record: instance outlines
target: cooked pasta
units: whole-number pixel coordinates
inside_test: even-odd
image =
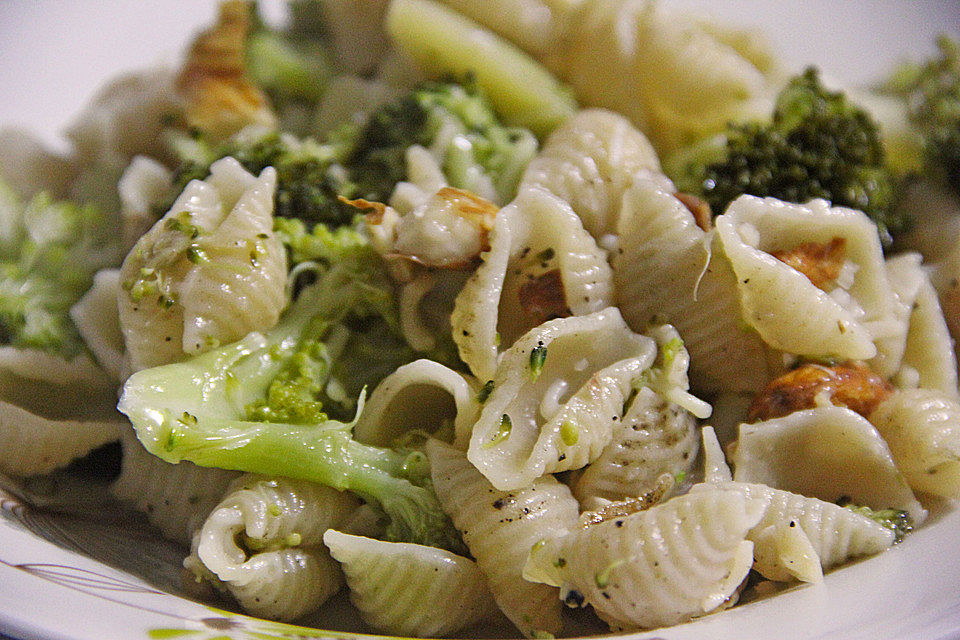
[[[343,569],[353,602],[367,623],[376,629],[418,637],[448,636],[483,620],[493,618],[498,611],[481,572],[473,561],[441,549],[406,543],[394,543],[342,533],[331,529],[324,534],[324,542]]]
[[[712,491],[690,493],[637,513],[585,526],[562,537],[546,540],[533,553],[525,575],[534,576],[560,587],[563,599],[571,606],[591,605],[614,630],[649,628],[679,623],[728,605],[736,598],[736,589],[745,578],[752,564],[753,545],[745,537],[763,514],[763,507],[737,492],[715,487]]]
[[[887,443],[899,469],[913,489],[951,498],[960,497],[960,406],[955,393],[945,393],[938,390],[921,388],[896,392],[877,406],[869,418]]]
[[[146,515],[147,519],[158,528],[164,537],[185,546],[189,546],[193,535],[201,526],[205,519],[222,498],[228,487],[238,476],[237,472],[198,466],[186,461],[176,464],[171,464],[148,453],[132,433],[124,432],[121,442],[122,450],[121,472],[111,485],[110,490],[113,496]]]
[[[349,621],[351,632],[404,636],[571,637],[681,624],[806,583],[846,584],[829,574],[848,562],[913,542],[912,529],[941,526],[960,495],[960,395],[955,340],[960,339],[960,204],[955,167],[936,167],[948,150],[955,161],[959,44],[938,40],[939,58],[910,68],[879,88],[843,92],[812,69],[791,77],[754,32],[708,22],[653,0],[306,0],[286,3],[288,21],[276,21],[252,1],[222,0],[216,23],[196,35],[178,67],[127,74],[95,94],[55,153],[21,131],[0,129],[0,484],[57,489],[94,466],[113,503],[138,513],[179,551],[199,598],[221,596],[247,615],[325,626],[332,616]],[[307,629],[262,624],[271,633],[311,636]],[[887,569],[919,553],[888,553]]]
[[[751,424],[742,424],[733,460],[735,481],[758,483],[831,502],[846,496],[855,504],[877,509],[892,508],[906,510],[917,524],[924,520],[926,512],[907,485],[895,463],[888,445],[874,427],[865,419],[847,408],[827,406],[792,413],[784,417]]]
[[[699,228],[693,215],[672,191],[654,181],[639,179],[625,193],[618,223],[619,245],[611,260],[618,303],[625,318],[635,330],[643,331],[649,326],[669,323],[676,327],[690,356],[690,375],[693,389],[706,392],[729,391],[753,391],[773,375],[777,365],[760,337],[745,325],[737,292],[736,276],[713,237]]]
[[[551,320],[521,337],[503,355],[492,381],[492,390],[483,405],[473,429],[467,456],[470,461],[499,490],[521,489],[544,474],[579,468],[597,458],[611,440],[617,423],[622,421],[625,405],[634,384],[653,363],[655,348],[652,340],[631,332],[615,307],[589,315]]]
[[[541,540],[563,534],[576,525],[579,507],[567,488],[550,476],[539,477],[530,486],[512,491],[498,491],[472,466],[463,453],[436,441],[430,441],[427,448],[432,467],[433,482],[441,502],[465,540],[487,581],[500,610],[528,637],[539,632],[558,634],[562,629],[558,592],[555,588],[525,580],[521,575],[530,548]]]
[[[590,109],[577,112],[550,135],[540,153],[528,165],[521,184],[521,189],[526,186],[541,186],[569,203],[585,227],[599,242],[615,232],[623,194],[637,176],[654,178],[659,174],[660,166],[656,155],[646,138],[625,118],[613,112],[599,109]]]
[[[1,346],[0,351],[0,472],[18,476],[26,476],[46,473],[62,467],[102,445],[117,439],[124,428],[122,417],[115,410],[115,400],[108,377],[85,353],[70,360],[38,350]]]
[[[120,324],[133,371],[183,359],[186,354],[198,354],[220,344],[235,341],[253,330],[269,328],[275,323],[285,303],[286,254],[272,230],[272,197],[276,184],[275,172],[268,168],[259,179],[246,172],[235,159],[226,158],[211,166],[211,177],[205,182],[192,182],[174,204],[170,211],[140,239],[121,269]]]
[[[595,498],[614,501],[646,494],[655,488],[661,475],[666,472],[676,478],[689,472],[696,458],[698,439],[695,417],[680,406],[665,400],[648,387],[641,387],[614,431],[612,439],[597,458],[590,463],[578,477],[572,488],[577,499],[589,509]]]
[[[234,481],[220,502],[207,517],[197,535],[194,552],[186,563],[188,567],[198,562],[216,577],[248,612],[273,619],[292,620],[314,610],[342,586],[342,574],[323,543],[324,532],[345,521],[360,503],[353,496],[313,483],[283,479],[271,479],[245,475]]]
[[[603,253],[568,204],[541,188],[529,187],[520,192],[515,200],[499,212],[489,238],[490,250],[481,255],[483,261],[458,295],[451,319],[453,338],[459,348],[460,356],[479,380],[493,379],[501,347],[505,349],[530,329],[549,319],[571,315],[583,315],[604,309],[613,303],[613,290],[610,269]]]

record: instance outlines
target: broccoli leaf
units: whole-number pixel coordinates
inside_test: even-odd
[[[389,332],[378,317],[359,314],[365,303],[364,283],[354,278],[348,270],[336,265],[321,274],[317,282],[305,288],[275,328],[266,333],[251,333],[241,341],[179,363],[143,370],[127,379],[118,408],[130,418],[146,449],[170,462],[185,460],[201,465],[309,480],[356,493],[380,506],[390,519],[387,538],[462,550],[462,542],[440,507],[430,487],[418,452],[366,446],[351,439],[352,423],[329,418],[328,413],[343,413],[343,405],[355,388],[372,384],[414,355],[397,341],[387,350]]]

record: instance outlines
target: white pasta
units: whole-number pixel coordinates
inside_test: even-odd
[[[599,457],[588,465],[572,486],[573,493],[582,504],[594,498],[616,501],[644,495],[655,489],[659,478],[664,472],[676,477],[689,471],[694,463],[698,446],[698,433],[694,416],[678,405],[664,400],[648,387],[639,389],[630,406],[614,431],[612,441],[604,448]]]
[[[897,324],[893,308],[894,298],[887,277],[877,227],[860,211],[831,206],[825,200],[814,200],[804,205],[789,204],[775,199],[740,196],[716,222],[718,237],[735,273],[744,321],[759,333],[765,342],[775,349],[812,358],[835,357],[850,359],[870,359],[878,353],[874,340],[897,333]],[[829,291],[818,288],[807,276],[774,257],[771,252],[794,249],[806,243],[829,243],[835,239],[842,240],[845,257],[856,268],[852,283],[837,282]]]
[[[544,59],[560,77],[572,86],[581,104],[612,109],[626,116],[648,135],[661,153],[722,130],[729,121],[770,112],[770,91],[766,79],[751,62],[698,25],[694,19],[647,0],[584,0],[570,21],[567,36],[555,42],[556,50]]]
[[[160,530],[163,536],[188,548],[193,535],[201,526],[205,518],[220,501],[228,487],[240,474],[234,471],[198,466],[186,461],[175,464],[169,463],[147,452],[128,428],[121,439],[122,451],[121,472],[111,485],[110,490],[113,496],[146,515],[147,519]]]
[[[623,194],[637,175],[652,178],[660,172],[659,162],[650,143],[626,118],[613,112],[599,109],[590,109],[576,113],[550,135],[538,156],[531,161],[524,174],[520,187],[537,186],[544,188],[568,202],[583,222],[584,227],[597,239],[615,232]]]
[[[314,483],[285,479],[267,479],[248,474],[235,480],[222,500],[207,518],[198,534],[193,556],[218,578],[245,610],[255,615],[283,620],[291,620],[315,610],[342,585],[342,574],[323,543],[324,532],[344,521],[358,507],[359,501],[351,495]],[[187,567],[197,561],[188,558]]]
[[[421,359],[402,366],[381,381],[371,393],[353,430],[355,440],[368,444],[388,446],[411,429],[433,434],[448,421],[454,425],[454,433],[460,441],[467,439],[480,407],[477,398],[478,389],[462,375],[437,362]]]
[[[711,235],[698,228],[692,213],[673,195],[673,191],[654,181],[639,179],[625,192],[617,232],[621,242],[611,261],[618,302],[625,318],[634,330],[645,331],[647,327],[667,322],[676,327],[690,356],[690,376],[693,389],[704,392],[729,391],[754,391],[772,377],[776,369],[768,349],[757,334],[745,327],[736,291],[736,277]]]
[[[44,417],[11,403],[0,401],[0,472],[16,476],[28,476],[46,473],[62,467],[102,445],[117,440],[124,426],[118,419],[53,419]]]
[[[235,159],[225,158],[212,164],[210,179],[191,182],[165,217],[143,236],[125,260],[121,271],[120,322],[133,371],[182,359],[187,354],[198,354],[214,346],[239,339],[251,331],[267,329],[275,323],[286,301],[286,253],[272,229],[273,196],[277,174],[269,167],[258,179],[246,172]]]
[[[913,489],[951,498],[960,498],[960,406],[955,393],[945,393],[941,391],[921,388],[896,392],[877,406],[869,418],[888,444],[898,467]]]
[[[19,128],[0,126],[0,157],[4,158],[0,166],[0,180],[10,186],[22,200],[26,200],[40,191],[46,191],[58,199],[66,196],[70,181],[74,178],[77,168],[75,163],[48,150],[39,139]]]
[[[897,71],[888,86],[830,94],[812,69],[790,81],[756,29],[724,25],[659,0],[292,0],[283,23],[253,0],[221,0],[216,22],[193,39],[180,66],[126,74],[103,86],[66,131],[62,155],[17,129],[0,129],[0,479],[13,496],[73,514],[104,490],[103,505],[139,513],[146,533],[180,554],[189,594],[218,592],[246,615],[389,637],[597,637],[604,632],[691,637],[716,625],[696,619],[803,584],[807,605],[860,573],[825,574],[858,559],[882,553],[881,574],[919,557],[960,498],[960,200],[954,178],[920,157],[941,144],[922,125],[923,66]],[[873,185],[854,185],[841,175],[851,159],[823,150],[842,131],[887,155]],[[842,189],[813,175],[836,159]],[[287,626],[291,638],[340,633]],[[937,42],[947,64],[960,44]],[[262,636],[286,625],[262,622]]]
[[[542,189],[532,187],[522,190],[511,204],[500,210],[489,238],[490,250],[481,255],[483,262],[467,282],[457,298],[451,319],[454,339],[464,360],[479,380],[493,379],[501,346],[504,350],[530,329],[549,319],[569,315],[584,315],[609,307],[613,301],[612,276],[604,254],[567,204]]]
[[[916,295],[912,301],[908,327],[903,348],[904,352],[898,376],[902,384],[905,378],[915,376],[914,384],[920,388],[935,389],[947,395],[958,396],[958,383],[957,362],[954,353],[954,343],[935,291],[925,270],[917,263],[914,268],[919,281]],[[915,261],[910,256],[916,254],[906,254],[905,260]]]
[[[107,158],[116,158],[126,161],[139,154],[162,158],[164,152],[162,128],[169,117],[182,111],[174,86],[174,71],[166,68],[154,68],[121,76],[102,88],[69,128],[67,134],[82,164],[96,166]]]
[[[426,448],[431,462],[433,484],[444,510],[449,514],[484,574],[501,611],[528,637],[537,632],[559,633],[561,629],[560,604],[556,588],[527,581],[521,575],[530,547],[541,540],[564,534],[577,523],[578,507],[568,488],[549,476],[539,478],[528,487],[510,492],[496,490],[470,463],[461,452],[436,441],[429,441]]]
[[[120,273],[118,269],[102,269],[95,274],[91,287],[70,310],[70,316],[79,333],[101,368],[116,382],[123,380],[123,337],[120,329],[117,302],[120,290]]]
[[[905,253],[888,258],[885,263],[888,280],[894,295],[892,307],[892,315],[896,323],[896,331],[889,336],[875,340],[878,354],[869,361],[870,368],[881,376],[888,379],[896,375],[902,368],[908,333],[910,327],[912,311],[922,282],[926,277],[921,267],[921,257],[915,253]]]
[[[2,346],[0,350],[0,472],[18,476],[26,476],[50,472],[119,437],[125,422],[115,409],[116,399],[108,377],[85,353],[70,360],[40,351]]]
[[[496,32],[532,54],[549,55],[563,40],[565,34],[576,14],[576,10],[583,0],[442,0],[445,4],[470,17]]]
[[[616,423],[620,421],[634,383],[653,362],[656,349],[651,339],[631,332],[616,309],[612,307],[591,315],[551,320],[526,334],[504,353],[494,376],[492,391],[484,403],[470,439],[468,458],[491,483],[500,490],[520,489],[546,473],[579,468],[598,457],[612,437]]]
[[[589,604],[614,630],[655,627],[679,623],[730,604],[752,565],[753,545],[745,536],[763,515],[763,504],[747,499],[741,492],[718,488],[677,497],[644,511],[586,526],[563,537],[547,540],[533,551],[525,575],[535,576],[561,587],[562,596],[571,607]]]
[[[895,532],[859,513],[832,503],[763,485],[737,482],[719,482],[715,486],[742,492],[748,500],[760,502],[764,505],[763,516],[746,537],[754,543],[754,568],[769,580],[786,581],[794,578],[808,582],[815,582],[822,579],[822,572],[857,557],[879,553],[893,544]],[[708,485],[698,485],[690,491],[708,490]]]
[[[442,549],[406,543],[395,543],[342,533],[331,529],[324,534],[324,542],[343,569],[350,592],[350,600],[359,610],[364,621],[375,629],[404,636],[429,637],[448,636],[485,619],[492,619],[498,611],[485,579],[475,562]]]
[[[829,406],[795,412],[784,417],[751,424],[742,424],[733,461],[735,469],[734,480],[762,484],[830,502],[846,497],[855,504],[877,509],[894,508],[907,511],[918,525],[926,518],[926,512],[915,497],[895,464],[888,445],[874,427],[863,417],[844,407]]]
[[[153,208],[165,198],[172,186],[173,173],[162,164],[147,156],[136,156],[125,169],[117,184],[120,206],[120,217],[123,237],[122,250],[126,253],[135,245],[137,241],[156,222],[156,215]]]

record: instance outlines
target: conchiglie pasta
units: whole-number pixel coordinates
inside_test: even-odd
[[[893,544],[895,536],[893,531],[857,512],[832,503],[759,484],[732,482],[722,482],[712,486],[739,491],[749,500],[764,504],[764,515],[748,534],[746,538],[754,542],[754,568],[767,579],[781,581],[796,579],[813,583],[822,579],[822,572],[858,557],[879,553]],[[708,490],[709,485],[697,485],[691,491]]]
[[[571,20],[575,15],[576,8],[584,0],[443,0],[443,3],[468,16],[511,41],[529,53],[547,55],[562,41]]]
[[[921,388],[896,392],[877,406],[869,418],[888,444],[898,466],[913,489],[955,499],[960,498],[960,404],[955,395],[936,390]]]
[[[499,612],[484,577],[475,562],[442,549],[413,544],[390,542],[346,534],[330,529],[324,535],[324,542],[344,571],[352,602],[360,612],[364,622],[376,629],[392,634],[421,637],[437,637],[448,636],[485,619],[493,619]]]
[[[355,440],[368,444],[388,446],[407,431],[418,430],[428,433],[434,433],[448,422],[454,426],[454,433],[461,440],[467,439],[480,407],[477,397],[478,389],[461,374],[439,363],[429,360],[421,359],[402,366],[381,381],[371,393],[353,429]]]
[[[935,291],[929,281],[925,279],[921,286],[912,310],[902,366],[911,368],[917,375],[917,385],[922,388],[934,389],[950,396],[956,396],[958,392],[958,380],[957,363],[952,339]]]
[[[248,474],[237,479],[205,521],[194,543],[194,553],[184,564],[189,567],[199,562],[220,581],[245,610],[255,615],[283,620],[292,620],[316,609],[342,586],[342,574],[321,540],[325,531],[345,521],[360,504],[352,495],[313,483],[287,479],[267,479]]]
[[[660,397],[648,387],[640,388],[613,433],[612,441],[604,448],[599,457],[590,463],[577,478],[571,488],[577,499],[588,508],[596,498],[615,501],[644,495],[655,489],[661,475],[667,473],[674,477],[687,473],[693,465],[698,447],[698,436],[695,417],[685,409]]]
[[[559,76],[572,86],[581,104],[611,109],[623,114],[648,135],[661,154],[723,130],[730,120],[742,120],[770,112],[771,90],[766,78],[748,59],[700,26],[695,20],[657,3],[643,0],[584,0],[573,15],[566,37],[557,42],[554,51],[544,59]]]
[[[504,353],[492,381],[492,391],[484,403],[470,439],[468,458],[495,487],[502,490],[521,489],[543,474],[578,468],[597,458],[611,439],[615,425],[621,418],[633,384],[653,362],[656,351],[653,340],[631,332],[616,309],[612,307],[590,315],[552,320],[528,332]]]
[[[740,435],[733,458],[736,481],[762,484],[833,503],[845,496],[855,504],[877,509],[895,508],[907,511],[917,525],[925,519],[926,512],[913,494],[894,462],[890,448],[875,428],[863,417],[844,407],[828,406],[794,412],[784,417],[740,426]]]
[[[233,158],[225,158],[213,164],[207,181],[191,181],[168,213],[140,239],[121,267],[120,322],[132,370],[173,362],[220,344],[234,341],[253,331],[272,327],[286,302],[286,252],[271,228],[276,173],[268,167],[258,179],[248,173]]]
[[[587,314],[609,307],[613,301],[612,276],[604,254],[568,204],[543,189],[531,187],[523,190],[511,204],[500,210],[489,236],[490,249],[481,255],[482,262],[457,297],[451,319],[453,335],[461,357],[478,379],[488,380],[493,378],[501,348],[505,349],[530,329],[552,318]]]
[[[37,350],[1,346],[0,351],[0,472],[18,476],[25,476],[47,473],[63,466],[102,445],[118,439],[123,430],[124,421],[115,408],[116,400],[108,376],[84,353],[69,360]]]
[[[102,269],[95,274],[91,287],[70,309],[70,317],[87,346],[99,365],[110,377],[114,382],[120,382],[123,378],[124,359],[123,354],[123,337],[120,329],[117,302],[120,290],[120,269]]]
[[[719,240],[735,274],[744,321],[760,335],[766,344],[780,351],[815,358],[869,359],[877,355],[875,340],[897,333],[898,327],[893,307],[895,299],[887,277],[879,236],[875,225],[861,212],[840,207],[831,207],[825,200],[814,200],[804,205],[790,204],[771,198],[740,196],[715,222]],[[777,257],[776,253],[802,249],[812,245],[827,246],[838,243],[841,260],[836,274],[825,275],[819,287],[808,276]]]
[[[600,109],[588,109],[576,113],[550,135],[540,153],[528,165],[521,183],[521,189],[527,186],[538,186],[546,189],[567,202],[582,220],[585,228],[598,240],[615,232],[623,194],[637,175],[652,177],[659,174],[660,166],[656,154],[647,139],[625,118],[617,113]]]
[[[546,541],[532,552],[525,575],[536,576],[560,587],[565,601],[572,606],[592,605],[597,614],[615,630],[656,627],[680,623],[730,604],[752,565],[754,545],[745,538],[763,515],[763,504],[747,499],[741,492],[716,488],[687,494],[631,515],[586,526],[563,537]]]
[[[147,156],[135,156],[125,169],[117,184],[120,207],[120,220],[123,240],[121,245],[124,252],[128,252],[142,235],[147,232],[156,220],[155,207],[166,198],[173,185],[173,172],[159,162]]]
[[[128,431],[121,440],[122,450],[121,472],[111,485],[110,490],[113,496],[146,515],[147,519],[158,528],[164,537],[189,548],[193,534],[202,526],[204,520],[222,498],[228,487],[240,474],[236,472],[209,467],[201,467],[186,461],[175,464],[169,463],[147,452],[133,433]]]
[[[774,358],[759,336],[744,324],[738,299],[736,278],[713,236],[698,227],[693,215],[681,201],[656,181],[638,179],[624,194],[618,227],[619,247],[611,259],[618,304],[633,330],[644,331],[652,325],[670,323],[677,329],[690,356],[690,380],[694,390],[705,392],[730,391],[754,391],[772,377],[777,368]]]
[[[564,534],[577,524],[578,506],[568,488],[550,476],[539,478],[528,487],[510,492],[496,490],[470,463],[462,452],[436,441],[430,441],[427,446],[434,486],[442,506],[452,519],[485,576],[500,610],[528,637],[537,632],[559,633],[561,629],[560,604],[556,588],[527,581],[521,575],[531,547],[541,540]]]

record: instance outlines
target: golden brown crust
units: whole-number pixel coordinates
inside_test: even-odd
[[[846,258],[846,238],[834,238],[828,243],[804,243],[792,249],[772,252],[773,256],[805,275],[815,286],[822,289],[825,285],[838,277]]]
[[[186,102],[185,114],[188,125],[218,139],[226,138],[248,125],[257,124],[273,128],[277,124],[267,96],[247,77],[244,59],[247,37],[251,28],[251,4],[241,0],[232,0],[221,4],[217,24],[199,35],[191,46],[185,63],[177,79],[177,89]]]
[[[712,227],[712,211],[709,203],[692,194],[677,192],[673,194],[691,213],[694,217],[695,221],[699,228],[706,232],[710,231]]]
[[[893,389],[890,384],[861,364],[857,363],[844,363],[830,366],[815,364],[804,364],[773,380],[754,398],[748,412],[748,421],[753,422],[767,420],[784,416],[796,411],[813,408],[826,401],[839,406],[844,406],[866,417],[873,411],[875,407],[892,393]]]

